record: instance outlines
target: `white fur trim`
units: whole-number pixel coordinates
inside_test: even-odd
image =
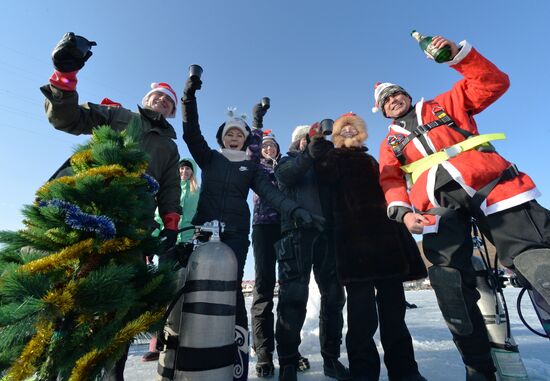
[[[458,43],[461,47],[460,51],[457,54],[453,59],[453,60],[445,62],[446,65],[452,66],[457,64],[461,62],[470,52],[472,48],[472,45],[470,44],[465,40]]]
[[[172,112],[168,117],[169,118],[174,118],[176,113],[177,105],[177,100],[174,95],[171,91],[164,87],[158,87],[159,83],[151,83],[151,90],[145,94],[145,95],[142,99],[142,106],[146,107],[146,103],[150,95],[154,93],[155,92],[159,92],[168,95],[173,102],[173,107],[174,105]]]
[[[411,133],[409,131],[402,127],[396,124],[390,124],[388,128],[390,131],[392,130],[396,132],[404,134],[406,136],[407,136]]]
[[[375,113],[379,111],[379,108],[375,107],[372,107],[371,109],[372,113]]]
[[[429,170],[427,176],[427,182],[426,187],[428,198],[432,204],[436,207],[440,206],[435,197],[435,191],[436,175],[438,167],[438,165],[433,165]]]
[[[486,216],[500,211],[505,210],[524,203],[535,199],[541,196],[540,192],[536,187],[520,194],[514,196],[505,200],[500,201],[487,207],[485,202],[483,209],[482,210]]]
[[[411,204],[401,201],[394,201],[390,203],[389,203],[387,207],[387,211],[388,210],[392,207],[399,207],[397,206],[403,207],[410,208],[408,209],[414,210],[413,206]]]

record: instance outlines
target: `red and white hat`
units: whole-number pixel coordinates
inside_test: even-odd
[[[151,84],[151,90],[143,97],[142,101],[142,105],[145,106],[148,99],[151,94],[155,92],[160,92],[168,95],[173,102],[174,106],[172,113],[167,117],[174,118],[176,113],[177,103],[177,97],[176,93],[173,89],[169,84],[163,82],[157,83],[156,82]]]
[[[382,83],[378,81],[374,86],[374,96],[375,104],[373,108],[372,107],[372,112],[375,113],[381,109],[385,117],[386,116],[383,110],[384,103],[388,98],[390,96],[397,93],[402,93],[412,99],[405,89],[398,85],[392,83],[386,82]]]
[[[122,104],[118,102],[116,102],[106,97],[105,98],[104,97],[100,103],[101,105],[113,107],[122,107]]]

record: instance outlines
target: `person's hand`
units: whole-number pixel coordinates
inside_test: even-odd
[[[459,48],[453,41],[449,40],[444,37],[440,36],[434,36],[431,43],[433,47],[439,49],[445,46],[449,46],[451,50],[451,55],[450,60],[454,59],[454,58],[457,54],[459,50]]]
[[[334,148],[333,143],[320,136],[314,136],[311,140],[307,146],[308,154],[314,159],[318,159],[322,158],[330,151]]]
[[[195,76],[190,76],[186,81],[184,88],[184,98],[187,99],[194,99],[195,97],[195,92],[200,89],[201,89],[202,85],[202,81],[199,77],[194,75]]]
[[[178,232],[179,231],[165,228],[160,232],[158,236],[165,251],[166,251],[174,247],[176,244]]]
[[[253,110],[253,126],[257,128],[262,128],[263,126],[263,118],[270,107],[269,103],[264,105],[261,103],[259,103],[254,105]]]
[[[420,214],[412,212],[408,212],[403,216],[403,221],[409,231],[413,234],[422,234],[424,226],[429,224],[429,220],[424,216]]]
[[[80,70],[92,55],[91,47],[97,45],[95,41],[90,41],[83,37],[76,35],[72,32],[70,32],[65,34],[55,47],[52,53],[52,59],[55,69],[64,73]]]
[[[297,227],[305,227],[307,228],[312,227],[322,232],[324,228],[325,218],[321,216],[313,214],[301,207],[299,207],[293,211],[291,215],[292,219],[294,219]]]

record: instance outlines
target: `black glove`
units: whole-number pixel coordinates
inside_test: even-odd
[[[70,32],[65,34],[55,47],[52,53],[52,59],[55,69],[61,72],[70,72],[80,70],[88,59],[92,56],[91,47],[97,45],[95,41],[90,41],[83,37],[76,35],[72,32]]]
[[[195,91],[201,89],[202,85],[202,83],[201,79],[197,76],[193,75],[187,79],[184,88],[184,99],[195,99]]]
[[[163,229],[159,234],[158,238],[159,237],[161,241],[161,244],[166,252],[168,250],[173,248],[176,244],[178,233],[178,231],[170,229]]]
[[[325,219],[324,217],[312,214],[304,208],[298,207],[291,213],[291,217],[295,220],[296,227],[304,227],[308,228],[312,227],[322,232],[324,228]]]
[[[270,107],[270,105],[268,104],[262,105],[262,103],[259,103],[253,106],[253,126],[257,128],[262,128],[263,126],[263,118]]]
[[[322,137],[314,137],[307,146],[308,154],[314,159],[319,159],[323,157],[330,151],[334,148],[333,143],[327,140]]]

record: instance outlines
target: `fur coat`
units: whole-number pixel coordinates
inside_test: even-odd
[[[332,204],[334,213],[335,237],[335,247],[338,275],[343,285],[351,282],[393,277],[399,277],[404,281],[426,277],[426,270],[415,241],[404,225],[391,220],[386,216],[386,204],[382,190],[379,184],[379,173],[377,160],[366,152],[366,147],[342,147],[331,150],[315,164],[321,182],[332,184],[333,194]]]

